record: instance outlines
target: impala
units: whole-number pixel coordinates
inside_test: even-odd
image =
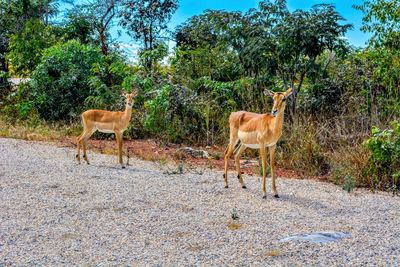
[[[133,99],[138,93],[135,91],[129,94],[124,94],[126,100],[126,104],[125,111],[110,111],[94,109],[88,110],[82,113],[81,116],[83,127],[83,131],[81,135],[77,138],[77,151],[76,158],[79,164],[80,162],[80,149],[81,143],[83,150],[83,157],[85,161],[89,164],[86,152],[86,147],[87,141],[94,132],[99,131],[105,133],[114,133],[117,141],[118,149],[119,162],[122,168],[125,168],[122,157],[122,151],[123,133],[128,126],[131,118]]]
[[[230,138],[229,145],[225,151],[224,162],[225,171],[224,176],[225,188],[228,188],[228,181],[227,177],[228,167],[228,161],[233,152],[234,153],[237,175],[242,188],[246,188],[242,176],[240,169],[240,157],[246,148],[259,149],[262,162],[263,176],[263,183],[262,187],[263,193],[263,198],[266,198],[266,148],[269,148],[270,158],[270,165],[272,180],[272,189],[275,197],[279,198],[275,182],[274,163],[276,144],[282,133],[284,113],[287,98],[293,93],[291,88],[285,92],[274,93],[267,90],[263,92],[268,96],[274,97],[273,107],[271,113],[261,114],[243,111],[234,112],[229,116]]]

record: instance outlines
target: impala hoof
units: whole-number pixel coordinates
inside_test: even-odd
[[[228,188],[228,184],[227,186],[226,184],[224,188]]]
[[[265,195],[264,194],[263,199],[266,199],[268,197]]]
[[[125,166],[121,166],[122,170],[123,169],[127,168]]]
[[[242,187],[243,189],[247,189],[246,185],[243,185]]]
[[[79,154],[75,154],[77,155],[74,157],[79,158]]]
[[[274,197],[276,198],[280,198],[278,194],[275,194]]]

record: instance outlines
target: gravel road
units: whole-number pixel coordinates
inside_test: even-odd
[[[394,197],[387,193],[373,193],[361,189],[349,194],[335,185],[308,180],[278,179],[277,184],[281,199],[274,199],[270,192],[266,200],[262,199],[261,184],[256,177],[244,177],[248,189],[241,189],[232,171],[229,178],[230,188],[225,190],[221,171],[205,170],[203,174],[188,172],[181,174],[165,174],[161,165],[134,159],[126,169],[120,169],[114,156],[89,153],[90,165],[77,165],[74,161],[74,150],[46,144],[9,139],[0,139],[0,266],[16,265],[20,266],[33,265],[191,265],[323,265],[359,266],[363,265],[400,266],[400,197]],[[322,231],[333,231],[346,232],[351,235],[336,242],[317,244],[301,241],[283,242],[279,240],[292,235]],[[233,221],[231,213],[237,213],[239,219]]]

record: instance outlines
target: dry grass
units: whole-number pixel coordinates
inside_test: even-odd
[[[228,227],[228,229],[233,231],[234,230],[238,230],[242,228],[242,224],[238,223],[230,222],[232,223],[229,223],[227,227]]]
[[[69,125],[56,123],[32,122],[24,122],[10,123],[0,117],[0,137],[20,139],[35,141],[51,141],[60,140],[66,136],[77,135],[81,132],[81,126],[78,124],[73,124]]]
[[[333,168],[332,174],[330,176],[330,180],[336,184],[343,184],[345,176],[351,176],[355,181],[357,186],[368,187],[372,185],[367,177],[363,173],[367,166],[368,162],[368,158],[369,154],[361,145],[362,144],[358,144],[352,147],[348,146],[339,148],[331,153],[330,153],[329,157]]]
[[[323,176],[328,174],[330,169],[326,157],[325,152],[318,139],[318,133],[319,129],[310,121],[306,120],[300,121],[295,121],[292,125],[286,125],[285,132],[280,142],[280,148],[277,150],[278,154],[277,158],[279,166],[282,166],[286,168],[293,169],[303,175],[301,176]]]
[[[280,253],[282,252],[280,252],[276,250],[273,250],[266,253],[266,255],[270,257],[276,257],[282,254]]]
[[[324,121],[319,121],[315,118],[300,117],[291,124],[286,124],[277,157],[279,166],[297,171],[305,177],[316,177],[331,181],[336,184],[343,185],[346,179],[354,180],[354,186],[369,187],[373,186],[373,182],[364,174],[368,161],[368,151],[362,147],[362,141],[369,137],[369,131],[365,117],[350,116],[346,117],[342,116],[338,116]]]

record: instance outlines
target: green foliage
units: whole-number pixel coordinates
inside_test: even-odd
[[[99,50],[89,45],[83,45],[75,41],[70,41],[62,45],[56,45],[45,50],[40,63],[32,74],[31,88],[32,86],[31,97],[33,105],[38,111],[41,117],[47,120],[64,120],[76,118],[82,110],[85,99],[90,95],[90,81],[91,71],[95,63],[101,62],[102,58]]]
[[[17,90],[12,92],[5,97],[5,102],[1,110],[1,112],[5,115],[5,119],[10,123],[14,123],[18,120],[25,120],[29,118],[29,117],[33,115],[37,116],[32,103],[29,98],[30,88],[27,83],[23,83],[19,85]]]
[[[400,49],[400,2],[396,0],[369,0],[371,1],[366,1],[361,5],[354,6],[356,9],[360,10],[364,13],[362,30],[366,32],[371,32],[375,35],[372,37],[369,43],[377,47],[383,45],[387,48],[394,49]]]
[[[171,86],[167,85],[163,85],[160,89],[156,91],[156,96],[149,100],[144,103],[144,108],[148,111],[144,119],[144,123],[143,125],[150,133],[155,134],[159,133],[165,130],[171,120],[170,114],[168,114],[169,102],[169,94],[171,90]]]
[[[392,129],[388,129],[382,130],[376,127],[373,127],[372,132],[372,136],[364,142],[364,146],[370,151],[369,163],[368,168],[366,171],[366,175],[372,176],[374,180],[374,187],[380,189],[391,188],[398,189],[400,185],[400,180],[399,182],[398,177],[400,162],[400,123],[396,121],[391,121]]]
[[[37,19],[29,20],[24,26],[23,33],[11,35],[9,43],[9,52],[7,56],[11,63],[13,69],[16,74],[25,75],[29,75],[37,66],[40,60],[43,50],[51,46],[56,43],[56,40],[51,26],[47,26],[41,21]]]
[[[123,91],[128,92],[132,90],[133,86],[129,86],[129,88],[123,88],[123,84],[125,80],[132,75],[132,68],[128,66],[120,56],[115,54],[111,54],[94,63],[91,69],[91,75],[89,78],[90,95],[85,100],[85,109],[89,109],[93,108],[111,110],[120,110],[124,108],[124,104],[121,100],[121,95]]]
[[[153,70],[149,69],[151,71],[158,71],[154,69],[157,67],[157,63],[161,62],[168,54],[168,47],[165,43],[161,42],[154,46],[154,48],[140,51],[139,57],[140,63],[142,66],[147,67],[148,62],[151,62],[151,66],[153,67]]]
[[[171,59],[171,66],[177,77],[182,77],[181,83],[187,83],[187,78],[196,79],[206,76],[216,81],[227,82],[239,79],[242,71],[237,55],[232,51],[227,50],[225,46],[219,45],[213,48],[207,46],[194,49],[187,49],[184,47],[176,48],[173,56]]]
[[[84,13],[81,9],[76,9],[78,10],[73,10],[67,14],[67,19],[63,26],[64,27],[59,28],[59,34],[62,39],[67,41],[70,40],[77,40],[83,44],[95,44],[96,42],[93,37],[95,33],[94,26],[88,15]]]

